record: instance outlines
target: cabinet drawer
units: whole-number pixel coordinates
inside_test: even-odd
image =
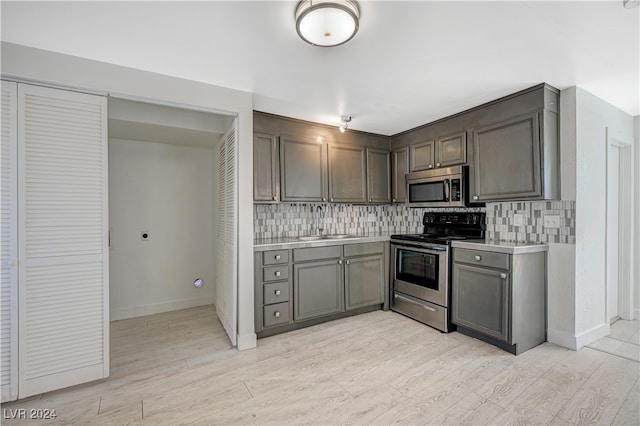
[[[373,242],[375,243],[349,244],[344,246],[344,257],[348,257],[366,255],[383,253],[384,249],[384,242]]]
[[[454,255],[453,253],[454,262],[461,262],[471,264],[507,270],[509,270],[510,256],[509,254],[467,249],[454,248]]]
[[[271,251],[267,251],[263,253],[263,264],[266,265],[280,264],[284,264],[289,262],[289,250],[273,250]]]
[[[286,280],[289,276],[289,269],[288,265],[283,265],[279,266],[275,266],[267,267],[263,268],[263,282]]]
[[[263,308],[264,318],[264,326],[268,327],[281,324],[285,324],[289,322],[289,303],[287,302],[266,306]]]
[[[336,246],[316,247],[293,249],[293,258],[294,262],[329,259],[338,258],[342,257],[342,246],[338,245]]]
[[[264,305],[268,305],[276,303],[285,302],[289,301],[289,281],[281,282],[266,284],[264,284],[263,289],[263,301]]]

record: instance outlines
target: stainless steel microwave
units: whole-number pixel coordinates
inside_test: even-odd
[[[468,166],[463,165],[445,168],[433,169],[405,174],[406,182],[406,202],[411,207],[463,207],[467,204],[465,199],[466,193],[466,181],[468,177]]]

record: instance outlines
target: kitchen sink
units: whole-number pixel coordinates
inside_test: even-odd
[[[303,236],[297,237],[298,240],[303,241],[315,241],[319,240],[340,239],[356,237],[354,235],[346,234],[328,234],[326,235],[315,235]]]

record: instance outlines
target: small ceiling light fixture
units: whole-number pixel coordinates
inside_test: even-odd
[[[353,38],[358,31],[360,14],[359,7],[355,1],[347,0],[301,0],[298,5],[295,14],[297,34],[305,41],[315,46],[330,47],[341,45]]]
[[[638,0],[623,0],[623,7],[627,9],[631,9],[632,8],[637,7],[640,5],[640,1]]]
[[[340,132],[343,133],[347,130],[348,126],[348,123],[351,122],[352,117],[350,116],[344,115],[341,117],[342,123],[339,128]]]

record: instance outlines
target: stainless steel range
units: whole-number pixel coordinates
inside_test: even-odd
[[[452,331],[450,316],[450,293],[451,285],[449,277],[451,272],[450,257],[450,245],[452,240],[475,239],[483,239],[485,234],[485,213],[477,212],[472,213],[460,212],[437,213],[426,212],[423,217],[424,232],[421,234],[391,235],[392,262],[391,266],[392,280],[392,288],[391,309],[444,332]]]

